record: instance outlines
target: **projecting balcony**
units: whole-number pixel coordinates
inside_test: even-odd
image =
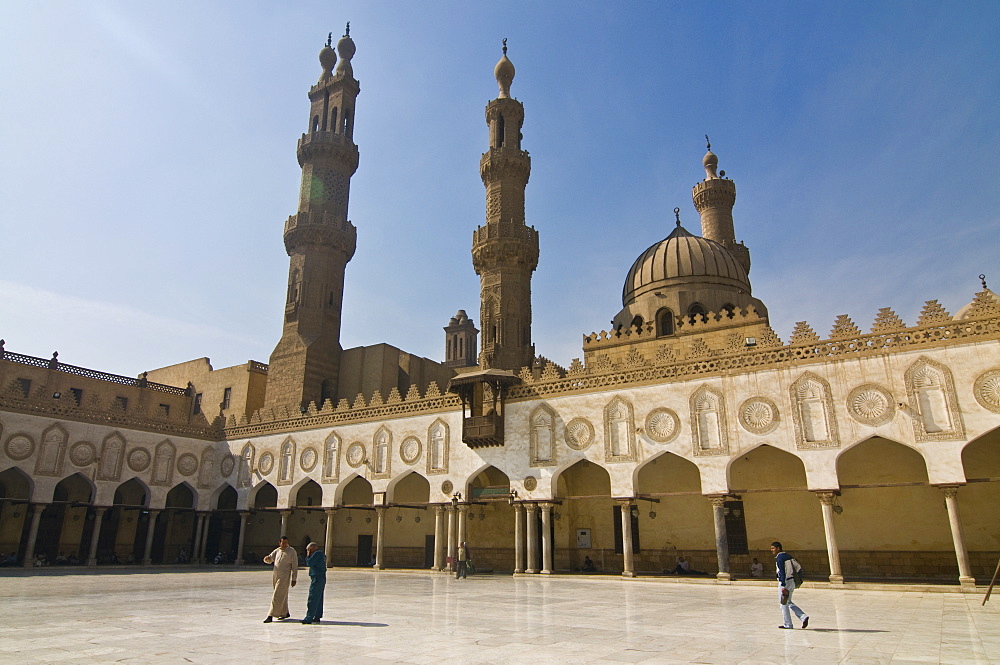
[[[494,412],[479,416],[466,417],[463,422],[463,441],[471,448],[498,446],[504,446],[503,417]]]
[[[509,371],[488,369],[458,375],[449,382],[448,391],[460,395],[463,407],[463,426],[462,439],[470,448],[499,447],[504,445],[504,398],[508,387],[520,383],[520,379]]]

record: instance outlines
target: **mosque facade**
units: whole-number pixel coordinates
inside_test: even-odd
[[[303,178],[297,210],[283,225],[290,272],[281,335],[269,360],[214,370],[206,357],[127,378],[0,348],[0,549],[11,566],[68,560],[84,566],[219,561],[255,564],[283,533],[295,543],[324,541],[330,565],[450,570],[458,542],[468,541],[479,569],[539,575],[580,570],[586,557],[601,571],[629,577],[673,571],[680,555],[720,583],[747,577],[752,558],[766,559],[769,542],[780,538],[817,580],[895,579],[949,581],[970,587],[989,578],[1000,555],[1000,298],[985,286],[954,316],[932,299],[912,326],[885,307],[866,332],[847,316],[839,316],[825,337],[802,321],[785,342],[769,327],[767,306],[752,295],[750,249],[736,239],[736,188],[709,147],[691,197],[700,217],[700,236],[675,219],[671,234],[642,252],[625,274],[622,303],[610,330],[583,335],[583,356],[564,368],[538,354],[532,341],[531,278],[539,260],[539,231],[526,223],[524,202],[532,161],[521,140],[526,108],[510,94],[516,70],[505,53],[494,70],[500,94],[487,104],[481,173],[486,195],[485,223],[473,230],[472,263],[482,285],[478,323],[461,309],[445,328],[444,360],[425,359],[386,344],[343,349],[339,340],[345,271],[358,239],[348,215],[351,177],[360,165],[353,134],[360,87],[351,65],[356,49],[349,32],[320,51],[321,78],[309,91],[309,119],[296,148]]]

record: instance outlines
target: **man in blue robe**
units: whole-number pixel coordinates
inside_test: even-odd
[[[306,624],[319,623],[323,613],[324,595],[327,567],[325,555],[316,542],[311,542],[307,545],[306,552],[307,556],[306,561],[310,578],[310,583],[307,602],[307,613],[301,623]]]

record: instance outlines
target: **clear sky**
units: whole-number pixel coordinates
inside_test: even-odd
[[[361,84],[354,135],[362,158],[351,188],[350,217],[358,230],[358,251],[347,267],[342,340],[344,347],[383,342],[441,361],[447,320],[463,307],[478,324],[479,283],[471,264],[471,231],[485,219],[485,197],[477,166],[488,139],[483,106],[498,93],[492,72],[505,36],[517,71],[511,92],[526,106],[523,147],[533,156],[526,219],[540,231],[541,257],[532,285],[536,351],[564,365],[581,355],[581,335],[606,328],[621,306],[622,281],[636,256],[670,232],[676,205],[688,230],[701,232],[690,189],[703,176],[704,133],[737,188],[736,234],[751,249],[753,293],[768,305],[773,327],[785,341],[797,321],[806,320],[824,337],[844,312],[867,331],[879,307],[891,306],[911,326],[927,299],[937,299],[952,313],[970,301],[984,272],[992,289],[1000,292],[1000,111],[1000,2],[491,2],[79,2],[9,0],[0,4],[0,330],[9,350],[45,357],[57,349],[64,362],[133,376],[145,370],[208,355],[216,368],[267,358],[280,335],[288,265],[282,242],[283,222],[296,211],[300,173],[294,148],[309,119],[307,92],[322,71],[316,57],[330,30],[337,40],[349,19],[357,50],[352,66]]]

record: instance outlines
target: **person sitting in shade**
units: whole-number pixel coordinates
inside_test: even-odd
[[[593,561],[589,556],[586,556],[581,569],[582,572],[597,572],[596,566]]]
[[[681,575],[705,575],[705,571],[699,571],[692,568],[688,559],[682,555],[681,555],[676,558],[676,565],[673,571],[664,571],[666,572]]]
[[[750,569],[750,576],[756,578],[763,578],[763,564],[754,556]]]

